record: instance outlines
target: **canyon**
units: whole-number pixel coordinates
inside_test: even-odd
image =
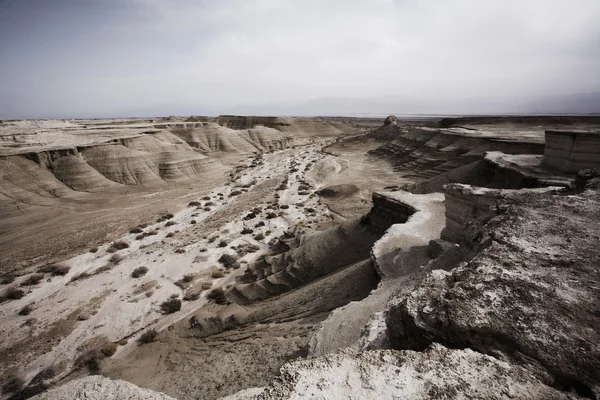
[[[107,398],[203,399],[362,398],[486,398],[574,399],[600,397],[600,249],[600,118],[591,116],[472,117],[415,119],[263,117],[225,115],[103,120],[0,121],[0,310],[2,398],[18,399]]]

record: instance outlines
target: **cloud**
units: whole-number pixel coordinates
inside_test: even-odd
[[[185,0],[73,1],[61,0],[49,7],[39,0],[6,1],[0,4],[0,36],[9,39],[0,45],[4,62],[0,64],[0,85],[8,92],[36,98],[35,109],[27,112],[96,115],[99,111],[119,115],[119,110],[163,104],[225,112],[237,104],[253,105],[300,102],[324,96],[367,97],[393,95],[424,98],[485,96],[518,97],[600,90],[600,49],[599,2],[595,0],[550,1],[546,0],[438,0],[426,1],[408,0],[249,0],[199,1]]]

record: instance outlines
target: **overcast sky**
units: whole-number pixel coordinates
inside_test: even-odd
[[[227,112],[241,105],[252,105],[263,113],[276,112],[275,105],[293,104],[321,97],[360,97],[399,96],[424,99],[465,97],[514,98],[598,91],[600,87],[600,0],[191,0],[0,0],[0,117],[90,117],[159,114],[202,114]]]

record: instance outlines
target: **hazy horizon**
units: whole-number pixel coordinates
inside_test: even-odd
[[[420,2],[413,0],[336,0],[324,1],[228,0],[216,2],[184,0],[94,0],[84,1],[0,0],[0,118],[91,118],[166,115],[270,114],[274,115],[331,114],[344,110],[348,113],[460,114],[532,112],[545,109],[569,113],[568,104],[578,103],[570,109],[600,112],[600,45],[600,2],[591,0],[553,1],[494,1],[457,0]]]

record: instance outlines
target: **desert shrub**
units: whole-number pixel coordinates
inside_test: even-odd
[[[217,237],[219,236],[213,236],[208,239],[208,243],[212,243],[219,238]]]
[[[98,247],[93,247],[91,248],[90,248],[89,252],[92,253],[96,253],[98,251]]]
[[[129,243],[128,243],[124,241],[115,241],[117,242],[113,242],[110,247],[116,249],[116,250],[120,250],[125,249],[130,247]]]
[[[6,300],[13,300],[20,299],[25,296],[25,292],[22,290],[15,287],[8,287],[0,297],[0,302]]]
[[[184,248],[179,248],[175,250],[175,253],[180,254],[182,254],[186,252]]]
[[[271,235],[272,232],[269,230],[268,229],[265,233],[265,236]]]
[[[143,231],[142,229],[138,227],[134,227],[129,230],[129,233],[135,234],[142,233]]]
[[[70,282],[74,282],[80,280],[85,279],[91,276],[89,273],[85,272],[82,272],[76,275],[71,278]]]
[[[219,242],[218,247],[226,247],[228,244],[229,243],[225,240],[223,240]]]
[[[161,305],[161,309],[164,313],[168,314],[176,312],[180,310],[181,308],[181,300],[177,299],[169,299],[171,300],[164,301]]]
[[[289,209],[289,205],[284,204],[279,207],[282,209]]]
[[[188,282],[192,282],[194,279],[196,275],[194,274],[187,274],[183,276],[183,281]]]
[[[148,236],[148,234],[147,233],[143,233],[135,237],[135,240],[141,240]]]
[[[225,253],[221,255],[221,257],[217,260],[227,268],[231,268],[237,261],[237,256],[226,253]]]
[[[248,214],[242,219],[246,220],[250,220],[256,218],[256,214],[252,212]]]
[[[215,203],[208,201],[210,202],[206,202],[204,205],[205,207],[209,206],[213,206],[214,204]]]
[[[125,338],[120,340],[117,343],[118,345],[123,346],[127,345],[128,341],[129,340]]]
[[[123,257],[117,254],[113,254],[109,259],[109,263],[110,262],[114,264],[118,264],[121,260],[122,262]]]
[[[229,196],[230,197],[238,196],[238,195],[242,194],[242,192],[238,190],[235,190],[231,192]]]
[[[265,222],[263,221],[258,222],[255,226],[256,227],[260,227],[265,226]]]
[[[204,282],[201,287],[203,290],[207,290],[211,288],[212,286],[212,282]]]
[[[131,274],[131,277],[136,278],[138,278],[145,275],[149,270],[147,267],[142,266],[134,269]]]
[[[201,199],[207,201],[211,199],[209,198],[211,197],[205,196]],[[219,193],[219,195],[222,195],[222,193]]]
[[[225,291],[221,288],[220,287],[212,290],[208,293],[207,297],[208,299],[213,301],[218,304],[222,305],[227,304],[227,300],[225,296]]]
[[[173,221],[168,221],[165,225],[166,227],[175,225],[176,223]]]
[[[107,357],[111,357],[116,352],[118,345],[115,343],[110,343],[110,342],[103,345],[100,350],[103,355]]]
[[[93,349],[86,352],[81,355],[75,360],[75,364],[76,368],[80,368],[85,367],[92,375],[96,375],[100,374],[101,370],[100,364],[102,360],[105,356],[97,349]]]
[[[71,267],[61,265],[49,264],[38,269],[38,272],[45,273],[50,273],[54,276],[58,275],[62,276],[66,275],[69,271]]]
[[[221,278],[224,276],[224,272],[220,270],[216,270],[211,273],[212,278],[216,279]]]
[[[153,236],[158,234],[158,231],[157,230],[153,230],[148,232],[145,234],[148,236]]]
[[[206,252],[209,250],[206,248],[203,248],[199,249],[199,252],[204,253],[202,252]]]
[[[3,276],[0,279],[0,284],[4,285],[7,284],[13,283],[15,279],[13,275],[8,274]]]
[[[175,236],[174,235],[174,233],[173,232],[169,232],[166,236],[168,238]]]
[[[2,392],[5,393],[14,393],[18,391],[24,386],[25,382],[21,377],[14,375],[9,375],[2,385]]]
[[[170,213],[168,213],[162,216],[162,218],[166,220],[166,219],[170,219],[174,217],[174,214]]]
[[[53,276],[63,276],[67,274],[70,270],[70,267],[68,266],[61,265],[57,265],[55,270],[52,273]]]
[[[25,305],[18,313],[18,315],[26,316],[30,314],[33,310],[33,307],[30,305]]]
[[[277,214],[273,213],[275,212],[270,212],[266,215],[266,219],[272,219],[277,217]]]
[[[195,224],[198,222],[196,220],[192,220],[191,219],[190,224]]]
[[[193,201],[189,203],[188,204],[189,207],[193,207],[196,206],[196,207],[201,205],[201,203],[197,201]]]
[[[21,283],[21,286],[29,286],[38,284],[44,278],[44,274],[42,273],[34,273],[29,276],[26,280]]]
[[[255,240],[259,241],[264,239],[264,237],[265,237],[263,233],[258,233],[258,234],[254,236],[254,240]]]
[[[158,336],[158,332],[154,329],[149,329],[140,336],[137,340],[139,344],[145,344],[149,343],[154,342],[157,336]]]
[[[114,247],[108,247],[107,249],[107,253],[114,253],[118,251],[118,249]]]
[[[198,300],[200,297],[200,292],[194,291],[189,291],[184,295],[183,300],[187,301],[191,301]]]
[[[252,234],[253,232],[253,230],[249,228],[245,228],[239,233],[244,234]]]
[[[93,275],[97,275],[101,273],[109,271],[113,269],[113,264],[109,264],[105,265],[96,269],[93,273]]]

